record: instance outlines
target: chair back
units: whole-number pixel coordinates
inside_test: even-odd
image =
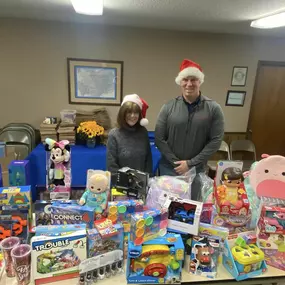
[[[253,142],[249,140],[235,140],[231,142],[230,147],[230,153],[233,160],[233,152],[238,151],[250,152],[253,153],[255,162],[256,160],[256,151],[255,146]]]
[[[228,144],[224,141],[222,141],[221,145],[218,151],[219,152],[226,152],[227,156],[228,161],[229,160],[231,159],[230,150]]]

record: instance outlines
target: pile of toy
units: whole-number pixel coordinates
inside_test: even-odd
[[[242,170],[242,163],[237,161],[220,161],[217,166],[216,177],[213,184],[213,199],[204,203],[191,200],[191,184],[196,174],[189,172],[183,177],[171,177],[165,176],[149,178],[147,173],[125,167],[118,171],[115,183],[111,185],[110,172],[90,169],[86,174],[86,190],[78,201],[70,200],[71,186],[71,150],[67,141],[59,142],[46,139],[47,161],[47,191],[51,199],[47,201],[39,200],[34,203],[34,215],[31,210],[30,186],[17,186],[0,189],[0,245],[4,257],[7,278],[16,276],[19,284],[29,284],[32,274],[35,284],[47,283],[76,277],[80,285],[90,284],[125,272],[127,283],[134,284],[151,284],[155,283],[176,284],[181,282],[183,267],[189,273],[216,279],[222,264],[238,281],[261,274],[267,269],[266,263],[284,270],[285,234],[285,198],[282,193],[285,183],[285,176],[281,168],[285,169],[285,158],[278,156],[264,157],[248,174],[245,182]],[[258,232],[253,231],[258,224]],[[258,208],[261,214],[256,214]]]

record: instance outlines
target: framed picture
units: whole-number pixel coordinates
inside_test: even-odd
[[[231,86],[245,86],[246,84],[247,75],[248,67],[234,66],[233,69],[232,75]]]
[[[244,104],[246,93],[245,91],[239,91],[229,90],[227,94],[226,103],[225,105],[228,106],[236,106],[240,107],[244,106]]]
[[[68,72],[69,104],[86,104],[119,106],[122,102],[123,84],[123,61],[92,60],[88,59],[67,58]]]

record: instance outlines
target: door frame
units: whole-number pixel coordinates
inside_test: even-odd
[[[261,67],[266,66],[284,66],[285,68],[285,62],[273,61],[269,61],[259,60],[258,62],[255,79],[254,87],[251,100],[249,116],[247,126],[246,134],[247,138],[251,139],[250,122],[251,124],[252,117],[251,119],[252,113],[252,107],[256,97],[256,92],[258,84],[258,75],[261,68]]]

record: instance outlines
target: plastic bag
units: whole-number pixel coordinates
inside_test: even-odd
[[[196,175],[196,171],[195,168],[191,168],[184,176],[159,176],[149,179],[149,190],[147,195],[146,204],[149,207],[154,208],[158,208],[158,209],[162,208],[166,201],[169,195],[179,197],[183,199],[191,199],[191,186],[194,179]]]
[[[213,181],[206,173],[202,172],[198,174],[195,179],[195,183],[197,186],[196,195],[195,200],[198,201],[205,203],[213,203]]]

